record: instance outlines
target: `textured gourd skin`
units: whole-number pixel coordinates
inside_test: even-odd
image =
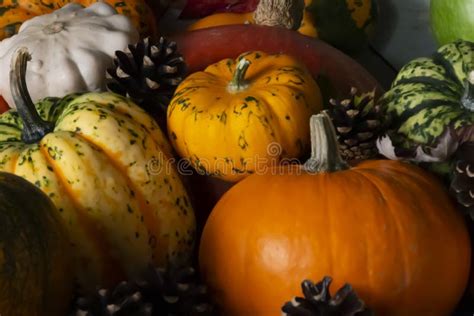
[[[407,149],[419,146],[423,148],[436,148],[442,138],[453,137],[449,144],[455,149],[455,142],[474,140],[468,131],[473,129],[474,121],[474,111],[468,109],[463,106],[461,101],[466,90],[467,79],[470,72],[474,70],[474,43],[465,41],[458,41],[441,47],[431,58],[419,58],[412,61],[403,67],[394,81],[390,90],[385,94],[380,102],[385,107],[392,119],[390,128],[401,136],[401,146]],[[426,151],[426,155],[414,159],[427,161],[445,159],[450,157],[430,157],[437,154]],[[382,153],[391,156],[387,148],[381,148]]]
[[[112,93],[90,93],[81,95],[71,95],[61,99],[49,98],[37,103],[36,107],[42,118],[55,124],[54,132],[48,134],[38,143],[27,145],[20,140],[22,123],[16,111],[12,110],[0,116],[0,170],[14,173],[32,182],[50,197],[58,209],[70,238],[70,247],[75,257],[76,276],[85,290],[92,290],[99,285],[107,286],[126,277],[136,277],[151,263],[162,266],[172,262],[186,262],[190,258],[194,240],[195,224],[194,213],[174,165],[169,163],[171,149],[165,137],[154,120],[140,108],[126,99]]]
[[[48,14],[65,6],[71,3],[77,3],[86,7],[100,1],[97,0],[5,0],[1,2],[0,9],[2,13],[0,20],[0,40],[9,37],[17,33],[22,23],[36,16],[41,15]],[[144,0],[104,0],[104,2],[116,9],[119,14],[123,14],[130,18],[135,28],[137,28],[142,36],[148,36],[156,33],[156,22],[152,12]]]
[[[27,181],[12,174],[0,172],[0,310],[2,315],[31,316],[64,316],[68,310],[72,298],[73,282],[69,249],[63,225],[55,207],[45,194]]]
[[[291,169],[277,170],[266,175],[252,175],[233,186],[218,203],[208,219],[201,239],[199,259],[202,276],[219,305],[223,315],[253,315],[257,316],[278,315],[282,303],[300,294],[300,282],[305,279],[318,280],[327,274],[334,278],[333,290],[349,282],[364,301],[378,315],[433,315],[441,316],[450,315],[462,296],[468,282],[471,252],[469,235],[463,218],[457,211],[442,185],[432,176],[415,166],[395,161],[366,161],[350,170],[310,175],[296,166]]]
[[[288,55],[268,55],[262,52],[249,52],[236,59],[247,58],[251,63],[245,78],[249,87],[241,92],[228,92],[228,85],[232,78],[236,64],[235,60],[227,59],[207,67],[205,71],[192,74],[185,79],[177,89],[168,109],[167,119],[169,136],[174,147],[180,156],[187,159],[196,170],[230,181],[237,181],[265,166],[276,164],[283,158],[299,158],[309,147],[309,128],[307,122],[310,116],[323,108],[318,86],[304,66]]]
[[[78,4],[70,4],[51,14],[36,17],[23,23],[18,34],[0,42],[0,93],[11,107],[15,107],[10,90],[10,69],[12,57],[16,50],[21,47],[27,47],[32,54],[26,76],[29,92],[34,102],[46,97],[62,97],[70,93],[93,91],[100,91],[105,89],[105,70],[112,65],[116,50],[124,50],[129,43],[134,43],[138,38],[137,31],[125,16],[117,14],[114,8],[104,3],[96,3],[90,7],[84,8]]]

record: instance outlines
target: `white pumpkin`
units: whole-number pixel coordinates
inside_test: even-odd
[[[139,37],[138,31],[133,27],[132,23],[126,16],[117,14],[114,8],[105,3],[99,2],[85,8],[78,4],[70,4],[50,14],[35,17],[23,23],[17,35],[0,41],[0,93],[11,107],[15,107],[10,90],[10,64],[13,53],[20,47],[27,47],[33,57],[28,66],[26,78],[33,103],[45,97],[61,97],[72,92],[97,91],[105,90],[105,79],[106,69],[112,65],[115,51],[125,49],[128,44],[137,42]]]

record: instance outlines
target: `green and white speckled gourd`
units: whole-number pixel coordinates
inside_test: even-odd
[[[390,159],[408,159],[419,162],[427,162],[432,163],[448,161],[457,148],[464,143],[474,141],[474,43],[466,41],[458,41],[443,46],[430,58],[419,58],[409,63],[401,69],[391,88],[380,101],[391,117],[391,123],[389,130],[390,137],[386,136],[379,139],[378,144],[379,151]]]
[[[12,108],[15,103],[11,95],[9,78],[10,62],[13,54],[19,47],[26,47],[34,54],[28,69],[26,77],[31,97],[34,102],[47,97],[61,97],[70,93],[105,90],[105,77],[106,69],[112,66],[115,51],[125,49],[128,44],[137,42],[139,36],[130,19],[123,15],[118,14],[112,6],[102,2],[98,2],[86,8],[78,4],[70,4],[50,14],[35,17],[22,24],[19,33],[0,42],[0,93]]]
[[[140,108],[127,99],[111,93],[72,94],[61,98],[46,98],[33,105],[27,91],[25,80],[26,66],[29,55],[26,49],[20,49],[12,63],[12,94],[18,110],[11,110],[0,116],[0,170],[19,175],[34,184],[49,196],[58,209],[70,238],[70,246],[75,257],[76,276],[84,290],[93,290],[98,286],[109,286],[127,277],[138,277],[151,263],[157,266],[165,266],[171,263],[187,263],[191,256],[194,241],[195,223],[194,214],[186,192],[173,165],[169,163],[171,148],[156,122]]]

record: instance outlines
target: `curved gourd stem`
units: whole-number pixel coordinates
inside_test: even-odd
[[[23,47],[15,52],[11,62],[10,79],[10,87],[13,99],[18,113],[23,123],[23,128],[21,137],[23,142],[29,144],[39,142],[43,137],[54,129],[54,124],[43,120],[38,113],[32,100],[28,92],[26,82],[26,74],[27,64],[31,57],[27,48]]]
[[[251,63],[251,62],[244,58],[242,58],[238,63],[237,65],[231,81],[228,86],[228,90],[233,93],[238,92],[244,90],[248,88],[248,84],[245,80],[245,76],[248,69]]]
[[[324,111],[322,113],[312,116],[310,121],[311,139],[311,157],[303,166],[304,170],[310,173],[334,172],[336,171],[349,169],[349,165],[343,160],[340,154],[339,147],[335,130],[330,118]]]
[[[255,23],[259,25],[274,26],[278,26],[293,30],[297,30],[301,25],[303,19],[303,15],[305,7],[305,3],[304,0],[260,0],[260,1],[253,15]]]
[[[472,70],[468,75],[465,92],[461,100],[463,107],[471,111],[474,111],[474,70]]]

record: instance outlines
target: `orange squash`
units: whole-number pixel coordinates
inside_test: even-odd
[[[197,21],[189,26],[188,31],[224,25],[245,24],[256,24],[256,23],[253,17],[253,12],[248,13],[217,13]],[[303,15],[303,19],[300,26],[298,30],[301,34],[313,37],[318,37],[318,33],[312,22],[312,18],[309,12],[305,11]]]
[[[299,25],[298,32],[305,35],[319,38],[344,51],[352,53],[363,47],[367,42],[367,38],[373,34],[375,21],[378,14],[377,0],[304,0],[305,8],[302,13],[301,25]],[[199,20],[190,26],[187,30],[194,30],[225,25],[240,24],[250,24],[269,25],[265,19],[261,19],[256,13],[261,12],[271,13],[272,15],[279,14],[274,8],[274,6],[279,6],[279,0],[261,0],[255,12],[243,13],[218,13],[211,15]]]
[[[0,40],[11,36],[17,33],[19,28],[23,22],[36,16],[50,13],[70,3],[78,3],[86,7],[101,0],[3,0],[0,5],[0,12],[2,12],[0,19]],[[139,32],[141,36],[146,36],[153,35],[157,33],[155,16],[144,0],[102,0],[115,8],[119,14],[123,14],[129,17]]]
[[[309,151],[309,129],[305,122],[322,108],[321,94],[318,86],[307,69],[297,59],[285,54],[270,55],[257,51],[242,54],[236,60],[226,59],[208,66],[205,71],[191,74],[178,86],[167,110],[167,118],[168,134],[172,144],[178,154],[189,162],[191,166],[199,172],[217,177],[224,180],[235,182],[251,174],[261,166],[266,166],[277,163],[283,159],[297,158]]]
[[[312,158],[303,166],[282,167],[267,173],[248,177],[234,186],[218,203],[205,226],[201,242],[199,258],[202,275],[222,310],[223,316],[248,315],[256,316],[278,315],[283,302],[300,293],[300,281],[305,279],[318,280],[327,274],[334,278],[333,289],[340,287],[348,281],[376,315],[449,315],[460,299],[468,282],[471,252],[469,235],[465,223],[442,186],[436,179],[415,166],[403,162],[383,160],[364,162],[352,168],[348,167],[339,156],[334,129],[325,113],[312,117],[312,133],[313,149]]]
[[[190,25],[188,29],[189,31],[206,28],[225,25],[244,24],[262,24],[258,21],[259,20],[255,21],[254,16],[254,12],[242,13],[227,13],[216,13],[203,18]],[[303,17],[301,24],[297,31],[302,34],[307,35],[313,37],[317,37],[317,31],[314,25],[312,16],[308,10],[304,10]],[[310,4],[312,0],[304,0],[306,6]],[[261,6],[263,2],[259,2],[259,6]]]
[[[223,13],[216,13],[203,18],[195,22],[188,27],[188,31],[190,31],[207,28],[218,26],[240,24],[254,24],[255,22],[253,18],[253,12],[243,13],[236,13],[227,12]]]

